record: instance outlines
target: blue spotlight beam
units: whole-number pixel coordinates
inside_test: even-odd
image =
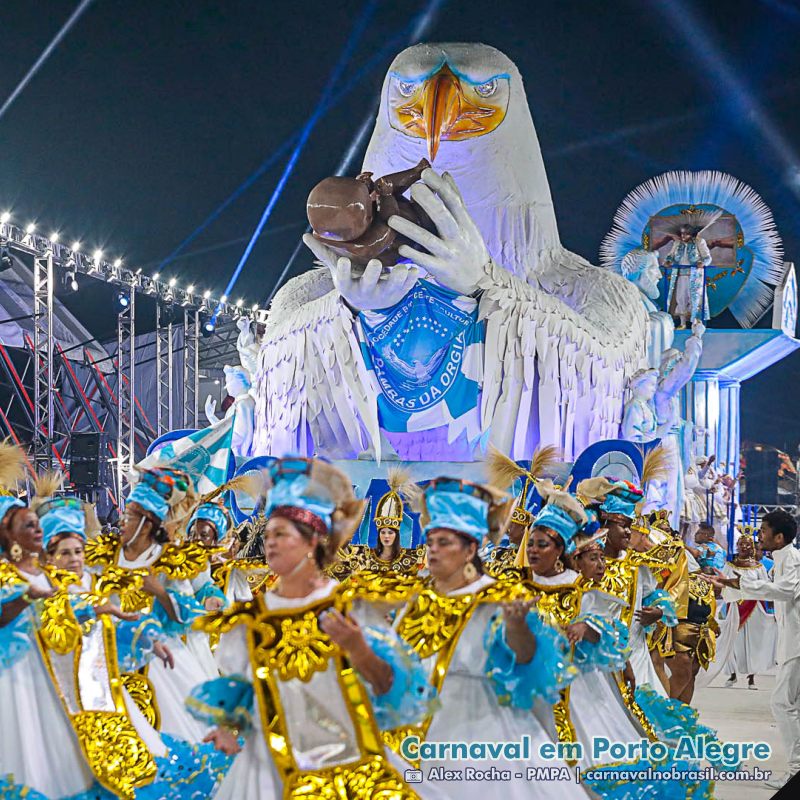
[[[40,55],[36,61],[9,96],[0,108],[0,120],[9,108],[22,92],[70,30],[94,0],[82,0],[55,36]]]
[[[355,48],[377,7],[377,0],[368,0],[357,21],[333,70],[328,79],[316,108],[306,123],[278,182],[240,259],[225,289],[224,296],[229,296],[236,282],[275,206],[314,128],[325,112],[325,105],[330,97]],[[215,311],[215,318],[221,307],[221,303]]]
[[[351,163],[360,149],[373,124],[376,109],[372,108],[365,118],[356,135],[334,174],[338,176],[344,175],[349,169]],[[274,284],[265,304],[269,305],[282,284],[292,265],[304,247],[302,236],[298,241],[289,259]],[[307,224],[305,232],[311,232],[311,226]]]
[[[625,126],[570,142],[545,150],[544,154],[547,160],[566,157],[578,152],[607,147],[629,139],[644,136],[682,124],[709,118],[715,118],[727,104],[716,101],[692,108],[680,113],[664,116],[644,122]],[[774,99],[788,96],[800,89],[800,81],[795,80],[785,82],[779,86],[763,93],[764,97]]]
[[[737,72],[726,57],[725,53],[713,39],[692,5],[682,0],[651,0],[651,4],[659,11],[673,30],[681,34],[684,45],[691,57],[699,60],[703,68],[700,73],[705,75],[713,92],[725,94],[734,113],[730,114],[739,124],[743,121],[751,126],[771,149],[784,168],[785,178],[796,195],[800,197],[800,189],[791,187],[790,178],[794,171],[800,171],[800,162],[792,146],[775,123],[744,80]]]
[[[158,271],[163,272],[164,267],[170,263],[190,244],[198,237],[229,207],[261,178],[298,140],[302,132],[302,125],[271,153],[214,211],[167,256],[158,264]],[[324,107],[325,113],[334,107],[346,96],[371,72],[372,68],[378,64],[404,40],[405,30],[391,39],[370,58],[343,87],[340,91],[330,97]]]
[[[362,148],[365,140],[373,125],[379,106],[379,102],[368,111],[336,170],[334,174],[338,176],[346,174],[350,169],[353,161]],[[409,37],[405,46],[410,46],[419,42],[429,31],[446,0],[430,0],[425,10],[420,13],[415,20]],[[275,282],[265,304],[269,305],[288,274],[295,260],[303,249],[304,245],[301,237],[285,266]],[[309,225],[306,232],[311,230]]]

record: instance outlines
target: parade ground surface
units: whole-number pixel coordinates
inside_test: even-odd
[[[743,765],[748,769],[758,766],[761,770],[771,770],[775,776],[786,772],[786,762],[778,731],[771,713],[769,699],[775,680],[774,675],[760,675],[756,677],[757,691],[747,690],[746,676],[739,676],[738,682],[732,689],[724,686],[727,675],[720,675],[711,686],[696,691],[692,704],[700,713],[701,722],[717,730],[721,741],[737,741],[745,739],[768,742],[774,752],[768,763],[749,760]],[[715,800],[767,800],[775,795],[775,790],[756,782],[717,783],[714,792]]]

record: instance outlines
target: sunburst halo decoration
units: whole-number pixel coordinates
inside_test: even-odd
[[[741,230],[743,241],[740,245],[752,252],[752,265],[748,276],[728,307],[742,327],[752,327],[772,304],[775,286],[781,281],[784,271],[782,244],[770,209],[753,189],[732,176],[723,172],[707,171],[671,171],[655,177],[637,187],[627,195],[615,214],[612,229],[601,244],[600,259],[603,267],[619,272],[622,260],[627,253],[648,244],[642,237],[652,220],[670,207],[685,205],[683,222],[693,224],[696,215],[702,229],[713,223],[716,210],[732,215]]]

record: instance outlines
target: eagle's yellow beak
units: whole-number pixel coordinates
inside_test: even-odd
[[[389,113],[392,126],[413,137],[426,139],[429,159],[433,163],[442,141],[455,141],[480,136],[497,128],[505,117],[508,103],[508,79],[503,75],[478,86],[462,79],[445,63],[438,71],[422,82],[416,83],[397,78],[389,97]]]
[[[428,149],[429,159],[432,163],[438,151],[440,140],[446,137],[458,120],[463,96],[458,78],[452,72],[446,63],[440,71],[427,81],[422,93],[423,120]]]

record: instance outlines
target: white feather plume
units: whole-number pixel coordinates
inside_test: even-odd
[[[615,215],[612,229],[602,242],[600,249],[600,260],[603,267],[620,273],[622,260],[631,250],[642,247],[642,234],[652,218],[664,209],[676,204],[711,205],[733,215],[742,229],[745,244],[754,254],[750,275],[729,308],[743,327],[751,327],[761,318],[772,302],[775,286],[780,282],[784,271],[782,243],[769,207],[753,189],[728,173],[708,171],[671,171],[655,177],[637,187],[626,196]]]

